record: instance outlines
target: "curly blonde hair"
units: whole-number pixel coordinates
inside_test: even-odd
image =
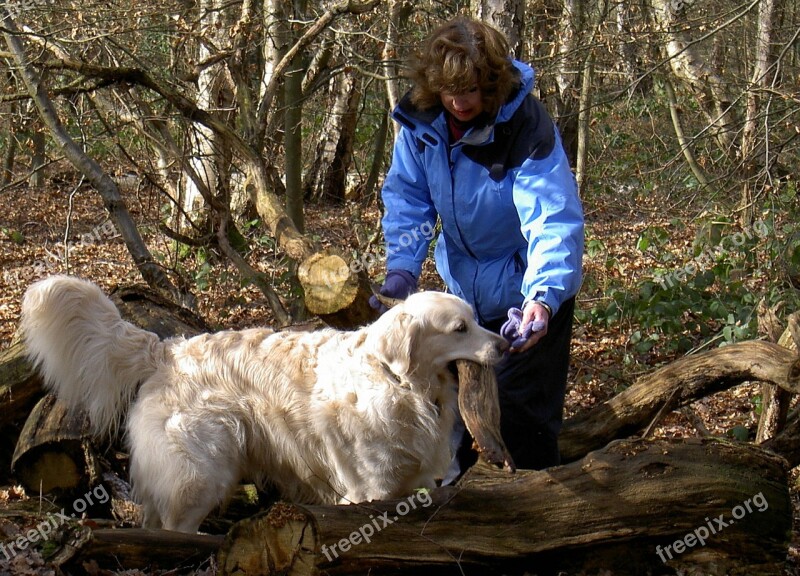
[[[411,101],[419,109],[427,110],[441,104],[440,95],[442,91],[457,94],[467,93],[476,83],[481,93],[484,112],[494,117],[502,104],[520,87],[519,74],[511,61],[509,42],[501,32],[482,21],[459,17],[440,26],[427,39],[420,50],[412,56],[407,76],[412,82]]]

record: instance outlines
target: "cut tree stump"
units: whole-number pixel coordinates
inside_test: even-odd
[[[341,255],[328,251],[320,251],[312,254],[301,262],[298,268],[298,279],[303,287],[305,304],[309,312],[319,316],[328,326],[341,329],[351,329],[365,325],[377,319],[379,313],[369,306],[368,302],[371,291],[369,280],[365,272],[357,272],[350,266],[350,262]]]
[[[70,413],[64,404],[50,393],[39,401],[31,412],[20,435],[11,463],[12,472],[29,494],[71,494],[97,485],[102,473],[89,432],[89,418],[83,413]]]

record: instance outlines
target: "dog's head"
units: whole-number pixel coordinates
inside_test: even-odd
[[[369,329],[374,345],[373,352],[384,360],[394,372],[401,375],[421,370],[432,373],[437,372],[455,360],[467,360],[490,364],[497,362],[508,348],[508,343],[503,337],[481,327],[476,321],[471,308],[464,300],[452,295],[438,292],[419,292],[408,297],[405,301],[389,310]]]

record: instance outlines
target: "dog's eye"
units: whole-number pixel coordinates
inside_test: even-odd
[[[461,323],[457,324],[454,330],[455,332],[459,332],[462,333],[467,332],[468,328],[466,323],[464,322],[459,322]]]

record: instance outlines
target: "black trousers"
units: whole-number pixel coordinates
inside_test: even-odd
[[[501,417],[501,434],[518,469],[542,469],[560,464],[558,440],[563,418],[563,409],[569,365],[575,298],[563,303],[548,325],[548,333],[532,348],[526,352],[506,356],[495,368],[497,376]],[[471,449],[472,439],[467,434],[458,453],[462,472],[474,463],[478,455]],[[486,324],[487,328],[498,333],[503,320]]]

